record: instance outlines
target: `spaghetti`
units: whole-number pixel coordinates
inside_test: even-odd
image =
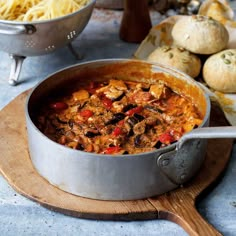
[[[66,15],[70,14],[82,8],[87,4],[89,0],[0,0],[0,20],[28,21],[34,21],[47,20],[60,17]]]

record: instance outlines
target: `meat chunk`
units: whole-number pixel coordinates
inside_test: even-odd
[[[72,94],[74,101],[85,100],[83,99],[88,99],[90,95],[89,94],[87,90],[82,89],[80,90],[79,90],[75,92]]]
[[[150,90],[150,92],[152,95],[153,96],[157,99],[166,98],[170,95],[170,91],[168,87],[164,84],[162,83],[159,83],[151,85]]]

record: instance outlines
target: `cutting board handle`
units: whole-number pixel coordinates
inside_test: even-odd
[[[159,215],[160,219],[163,219],[171,221],[177,224],[183,228],[189,235],[194,236],[201,236],[205,235],[210,236],[222,236],[222,234],[218,231],[202,217],[196,209],[194,200],[190,197],[186,196],[188,197],[184,198],[184,202],[182,203],[177,201],[176,200],[174,205],[170,206],[165,210],[160,210]]]

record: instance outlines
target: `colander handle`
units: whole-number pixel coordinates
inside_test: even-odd
[[[18,25],[14,24],[0,23],[0,34],[14,35],[25,34],[33,34],[36,30],[36,28],[32,25]]]

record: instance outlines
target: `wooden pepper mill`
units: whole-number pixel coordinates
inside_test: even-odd
[[[125,41],[135,43],[139,43],[145,38],[152,26],[149,11],[148,5],[148,1],[146,0],[125,0],[124,3],[124,10],[119,33],[120,34],[120,38]]]

